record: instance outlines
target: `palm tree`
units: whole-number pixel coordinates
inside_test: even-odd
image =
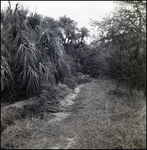
[[[17,3],[13,12],[9,0],[9,6],[5,12],[4,10],[1,14],[2,18],[1,23],[2,30],[1,37],[1,45],[2,49],[1,56],[1,79],[2,93],[5,93],[7,91],[11,100],[15,100],[21,98],[22,95],[31,96],[39,92],[44,88],[49,87],[54,87],[54,85],[60,81],[62,81],[68,70],[68,64],[64,59],[65,55],[63,50],[63,46],[59,42],[60,40],[58,36],[52,31],[48,28],[42,28],[41,24],[44,18],[36,13],[32,14],[28,17],[28,10],[22,8],[20,9]]]

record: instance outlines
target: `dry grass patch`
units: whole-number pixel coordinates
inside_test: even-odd
[[[1,147],[6,149],[17,148],[22,149],[20,148],[26,149],[30,148],[37,149],[42,148],[42,142],[48,142],[49,138],[51,142],[53,140],[50,137],[54,136],[53,130],[54,126],[53,127],[49,127],[47,122],[53,118],[53,116],[51,112],[56,112],[60,111],[59,102],[62,99],[69,93],[73,91],[72,89],[68,88],[68,86],[64,84],[60,84],[55,88],[54,92],[55,91],[57,96],[53,97],[49,94],[55,94],[55,93],[51,93],[47,90],[43,90],[41,94],[38,96],[31,98],[28,100],[26,100],[9,105],[1,108],[1,114],[2,112],[1,119],[1,128],[2,134]],[[45,149],[46,147],[48,145],[45,145]],[[47,137],[48,140],[46,140]],[[35,143],[37,142],[38,144]]]
[[[34,117],[30,117],[22,120],[15,121],[12,125],[7,127],[2,133],[1,138],[1,147],[4,148],[35,149],[58,148],[65,148],[66,144],[68,148],[79,149],[146,149],[146,101],[143,97],[141,93],[134,92],[132,96],[128,95],[127,90],[122,87],[122,93],[126,92],[126,94],[112,94],[112,90],[118,90],[114,83],[104,80],[95,80],[94,82],[86,83],[82,88],[80,94],[77,98],[77,102],[75,101],[75,106],[78,111],[71,111],[70,115],[66,118],[60,122],[46,123],[54,117],[50,112],[50,114],[45,110],[42,117],[38,116]],[[74,139],[74,142],[69,146],[70,141],[66,140],[66,138],[70,139]],[[63,85],[59,85],[64,89],[67,89]],[[119,92],[121,92],[121,87],[119,87]],[[78,108],[77,104],[82,106]],[[62,98],[62,94],[58,98]]]
[[[34,97],[11,104],[7,103],[10,105],[5,106],[3,102],[3,107],[1,107],[1,131],[2,131],[7,128],[8,125],[14,124],[15,120],[23,119],[25,118],[35,116],[33,117],[41,116],[43,117],[44,112],[49,112],[47,113],[55,112],[59,111],[59,106],[58,104],[60,99],[64,98],[68,93],[72,91],[68,86],[63,84],[59,84],[56,88],[55,86],[54,89],[46,90],[42,90],[42,92],[38,95]]]
[[[96,93],[95,90],[97,87],[97,94],[95,94],[95,99],[93,96],[91,99],[89,105],[87,105],[86,109],[81,115],[80,120],[77,120],[82,127],[80,128],[78,137],[76,145],[72,148],[79,149],[146,149],[146,101],[144,97],[142,92],[133,91],[133,95],[131,97],[126,88],[119,87],[117,92],[117,86],[113,83],[109,81],[107,82],[106,80],[102,81],[100,80],[95,83],[100,84],[101,90],[98,88],[99,86],[95,84],[91,90],[94,93]],[[89,95],[87,94],[84,98],[85,98]],[[80,123],[82,119],[84,122]]]

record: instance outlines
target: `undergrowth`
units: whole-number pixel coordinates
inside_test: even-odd
[[[118,149],[145,149],[146,147],[146,102],[144,97],[143,99],[143,94],[138,92],[134,91],[132,97],[129,93],[126,88],[120,87],[117,91],[117,86],[110,81],[102,80],[94,80],[93,86],[89,87],[91,93],[88,97],[88,91],[82,89],[81,93],[78,99],[84,100],[90,98],[91,102],[83,109],[80,109],[78,115],[73,113],[72,127],[70,124],[72,124],[68,121],[65,127],[59,124],[60,126],[59,128],[57,124],[55,125],[51,125],[47,124],[47,120],[52,118],[45,110],[42,116],[35,116],[27,117],[24,119],[15,120],[14,124],[7,126],[1,135],[1,148],[17,148],[21,149],[36,148],[36,149],[49,147],[53,141],[58,139],[60,134],[65,134],[64,131],[65,130],[67,134],[71,132],[76,132],[78,138],[73,148],[78,149],[102,149],[104,148],[109,149],[113,148]],[[66,89],[67,90],[65,86],[61,84],[60,86],[60,90]],[[61,95],[60,94],[60,98],[65,96]],[[100,89],[98,88],[100,84]],[[69,123],[69,128],[67,127]]]

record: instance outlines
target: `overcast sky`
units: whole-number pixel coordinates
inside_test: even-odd
[[[101,19],[107,14],[114,10],[114,5],[113,1],[10,1],[13,9],[17,2],[19,2],[19,4],[22,4],[26,7],[24,8],[29,8],[30,11],[35,12],[35,8],[36,10],[36,12],[43,15],[51,17],[55,19],[60,19],[58,18],[65,15],[68,17],[69,17],[78,23],[78,27],[82,27],[84,26],[89,29],[90,29],[90,25],[88,24],[90,19],[100,20]],[[1,5],[2,9],[7,6],[8,6],[8,1],[1,1]]]

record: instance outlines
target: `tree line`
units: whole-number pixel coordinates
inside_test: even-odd
[[[97,31],[97,35],[95,39],[92,44],[95,49],[97,49],[98,53],[97,58],[99,62],[100,70],[99,70],[102,74],[107,76],[107,77],[115,79],[119,83],[125,83],[129,88],[131,94],[133,88],[146,91],[146,1],[119,1],[115,10],[109,16],[105,17],[102,21],[92,20],[91,24],[95,29]]]
[[[40,92],[44,89],[53,89],[60,82],[64,83],[66,79],[68,79],[78,72],[88,74],[93,77],[106,77],[117,81],[118,85],[122,83],[128,86],[131,94],[133,88],[146,91],[146,2],[142,1],[119,1],[117,4],[117,9],[101,21],[91,20],[91,26],[93,26],[95,30],[95,38],[89,45],[85,43],[85,38],[89,36],[89,32],[86,27],[78,28],[76,22],[67,16],[63,16],[56,20],[51,17],[43,16],[37,13],[30,13],[29,10],[25,9],[17,4],[14,10],[11,9],[11,5],[10,2],[7,9],[1,11],[1,88],[2,98],[13,101],[19,100],[28,96],[32,96]],[[73,80],[71,79],[68,84]]]
[[[77,23],[73,20],[65,16],[61,17],[57,20],[54,20],[54,18],[43,16],[37,13],[33,13],[29,12],[29,10],[22,7],[20,8],[18,2],[13,10],[11,6],[10,0],[7,9],[1,11],[1,88],[2,98],[12,101],[15,101],[24,98],[28,96],[32,96],[42,91],[42,89],[48,89],[53,88],[60,82],[64,82],[64,77],[68,78],[69,75],[72,69],[69,63],[71,63],[67,55],[68,49],[66,48],[70,45],[75,47],[79,47],[82,43],[84,41],[84,37],[88,35],[88,30],[84,27],[80,29],[77,28]]]

